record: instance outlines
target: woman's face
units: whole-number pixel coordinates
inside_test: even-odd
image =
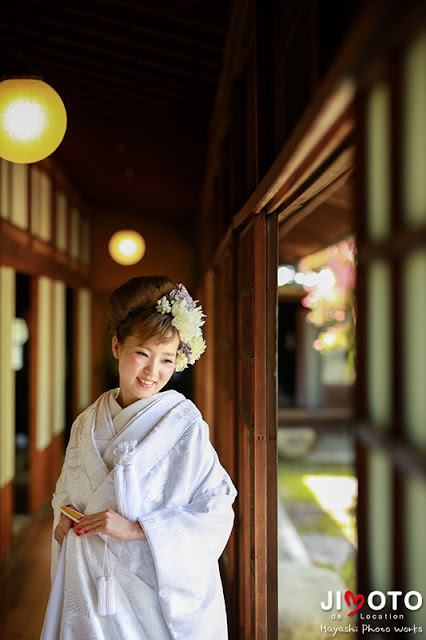
[[[162,389],[167,383],[174,372],[176,355],[180,342],[179,336],[177,335],[170,342],[161,343],[158,336],[154,336],[147,340],[142,340],[135,336],[130,336],[125,340],[124,344],[120,344],[115,335],[112,340],[112,349],[114,357],[118,359],[120,393],[117,400],[123,408],[140,399],[148,398]]]

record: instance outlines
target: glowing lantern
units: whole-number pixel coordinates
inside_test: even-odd
[[[45,158],[55,151],[61,142],[65,134],[67,123],[67,114],[62,100],[56,91],[42,80],[26,78],[5,79],[0,84],[0,156],[10,162],[27,164],[37,162]]]
[[[143,237],[137,232],[133,230],[121,230],[113,234],[113,235],[110,239],[108,247],[109,252],[114,261],[122,265],[133,265],[140,261],[144,255],[146,246]]]

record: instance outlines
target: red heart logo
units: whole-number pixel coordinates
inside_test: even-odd
[[[348,606],[351,606],[351,597],[353,601],[354,606],[355,605],[356,605],[358,601],[359,603],[354,610],[349,613],[348,616],[350,616],[356,613],[363,605],[365,601],[365,597],[361,594],[357,594],[356,598],[353,593],[350,591],[346,591],[344,595],[345,599],[346,602]]]

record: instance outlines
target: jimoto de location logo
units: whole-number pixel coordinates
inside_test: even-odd
[[[321,609],[325,612],[330,612],[331,625],[321,624],[320,631],[335,636],[342,633],[389,633],[394,632],[404,634],[409,632],[413,635],[424,632],[421,626],[405,623],[405,614],[400,612],[404,609],[408,612],[414,612],[420,609],[423,603],[422,595],[417,591],[409,591],[405,593],[398,590],[384,592],[377,590],[371,592],[367,595],[360,593],[354,594],[351,590],[344,591],[328,591],[327,599],[321,603]],[[340,613],[346,603],[347,613]],[[340,623],[337,627],[336,620]],[[356,618],[351,617],[357,614]]]

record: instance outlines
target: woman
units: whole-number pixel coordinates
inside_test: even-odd
[[[201,327],[204,323],[201,307],[197,307],[183,285],[176,285],[166,276],[133,278],[113,292],[110,301],[110,324],[114,357],[118,360],[119,388],[105,393],[78,417],[73,425],[63,467],[52,502],[54,513],[52,552],[52,588],[41,638],[45,640],[125,640],[224,640],[228,638],[225,606],[218,562],[232,530],[234,515],[232,507],[237,492],[209,440],[208,427],[195,405],[175,390],[161,391],[176,370],[180,371],[200,357],[205,348]],[[75,524],[59,510],[66,504],[85,515]]]

